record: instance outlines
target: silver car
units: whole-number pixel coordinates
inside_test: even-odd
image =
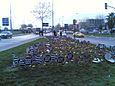
[[[0,33],[0,37],[3,38],[12,38],[12,34],[13,36],[12,32],[8,31],[4,31]]]

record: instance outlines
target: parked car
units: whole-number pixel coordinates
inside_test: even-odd
[[[83,33],[79,32],[76,32],[72,34],[74,35],[72,36],[76,37],[80,37],[81,38],[85,36]]]
[[[104,30],[100,33],[105,34],[110,34],[110,31],[108,30]]]
[[[73,34],[73,31],[66,31],[66,34]]]
[[[92,32],[96,34],[97,33],[98,35],[99,31],[95,29],[92,31]]]
[[[82,28],[82,29],[79,30],[80,32],[85,34],[86,32],[87,34],[87,30],[86,30]]]
[[[40,33],[39,31],[35,31],[34,34],[36,34],[36,35]]]
[[[0,33],[0,37],[3,38],[12,38],[13,33],[9,31],[3,31]]]
[[[62,32],[62,36],[67,36],[66,32]]]

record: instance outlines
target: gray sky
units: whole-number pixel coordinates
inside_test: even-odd
[[[72,23],[72,21],[75,17],[78,21],[79,19],[94,18],[99,15],[106,15],[111,12],[115,12],[115,10],[114,10],[110,8],[107,9],[109,10],[105,10],[104,7],[104,3],[106,2],[110,5],[115,7],[115,0],[54,0],[54,11],[55,23],[54,22],[55,26],[57,23],[63,24],[66,23]],[[27,24],[32,23],[36,26],[41,26],[41,22],[38,20],[36,20],[31,12],[34,9],[37,2],[41,0],[0,0],[0,18],[5,17],[9,17],[9,13],[10,5],[11,2],[12,10],[12,15],[13,27],[15,28],[19,28],[20,25],[24,23]],[[51,24],[51,18],[50,20],[49,20],[45,22],[50,22]],[[50,1],[50,2],[53,0],[44,0],[46,1]],[[0,25],[1,27],[1,23]]]

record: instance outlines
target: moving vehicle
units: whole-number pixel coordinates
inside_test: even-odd
[[[79,32],[77,32],[73,33],[73,36],[76,37],[81,38],[85,36],[83,33]]]
[[[37,35],[38,34],[40,34],[40,28],[33,28],[32,31],[33,29],[33,33]]]
[[[0,37],[3,38],[12,38],[13,33],[9,31],[3,31],[0,33]]]
[[[105,34],[110,34],[110,31],[108,30],[104,30],[100,33]]]
[[[66,34],[73,34],[73,31],[66,31]]]

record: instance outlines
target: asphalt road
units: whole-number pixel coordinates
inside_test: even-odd
[[[10,39],[4,39],[0,40],[0,51],[2,51],[15,47],[20,45],[34,40],[40,38],[40,36],[38,35],[32,34],[27,35],[17,36]],[[83,40],[89,41],[94,44],[104,44],[108,47],[111,46],[115,46],[115,38],[108,37],[110,38],[106,37],[95,37],[91,36],[93,37],[89,36],[91,37],[77,38],[74,39],[78,39],[82,41]],[[50,34],[45,34],[45,36],[52,35],[52,33],[48,33]],[[69,36],[72,37],[73,39],[73,36]]]
[[[84,40],[89,41],[92,43],[97,45],[98,44],[104,44],[108,47],[113,46],[115,46],[115,38],[109,37],[98,37],[90,36],[86,36],[88,37],[80,38],[76,38],[74,39],[78,39],[82,41]],[[73,37],[72,36],[72,38],[73,38]]]
[[[23,44],[34,40],[40,38],[39,35],[31,34],[27,35],[24,35],[12,37],[11,39],[1,39],[0,42],[0,52],[14,47],[18,46]]]

